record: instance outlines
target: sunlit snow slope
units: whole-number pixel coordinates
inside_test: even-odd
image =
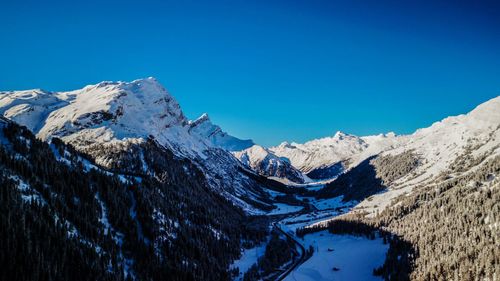
[[[177,102],[155,78],[148,78],[127,82],[102,82],[95,85],[90,85],[78,90],[66,92],[51,92],[39,90],[0,92],[0,114],[21,124],[26,126],[40,138],[46,140],[57,137],[95,158],[97,163],[107,168],[123,168],[127,165],[122,152],[135,153],[138,158],[143,158],[145,143],[149,140],[166,149],[170,149],[177,157],[190,159],[202,168],[211,186],[226,192],[228,197],[251,212],[253,208],[241,198],[251,199],[256,202],[263,193],[255,182],[240,171],[241,163],[230,153],[225,150],[246,148],[254,143],[249,140],[240,140],[225,133],[217,126],[213,125],[206,115],[199,119],[191,122],[186,118]],[[152,172],[148,167],[152,163],[143,163],[141,172]],[[111,151],[121,157],[110,157]]]

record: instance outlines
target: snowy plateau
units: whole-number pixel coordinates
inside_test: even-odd
[[[66,248],[79,250],[77,261],[85,265],[95,256],[108,276],[102,280],[162,280],[166,275],[173,280],[436,280],[498,280],[500,276],[500,179],[500,96],[485,102],[466,114],[449,117],[407,135],[397,135],[392,132],[369,136],[356,136],[342,132],[303,143],[285,142],[273,147],[267,147],[229,135],[205,114],[194,120],[188,120],[175,99],[156,79],[151,77],[130,82],[103,82],[68,92],[52,92],[39,89],[0,92],[0,143],[4,163],[0,163],[2,184],[15,186],[12,192],[19,195],[20,201],[11,202],[21,213],[34,207],[57,228],[65,229]],[[63,175],[82,175],[75,186],[89,188],[69,191],[47,176],[45,168]],[[36,158],[40,151],[51,154],[54,160]],[[456,226],[449,222],[458,217]],[[82,249],[93,249],[86,255]],[[89,214],[86,222],[81,214]]]

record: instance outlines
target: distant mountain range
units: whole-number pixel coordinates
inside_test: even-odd
[[[397,154],[405,151],[412,150],[421,157],[423,161],[427,163],[422,169],[426,175],[440,173],[467,149],[474,146],[480,146],[484,150],[493,149],[492,154],[499,153],[495,148],[499,143],[493,136],[498,134],[500,122],[500,96],[480,105],[468,114],[447,118],[427,128],[421,129],[410,135],[396,135],[392,133],[360,137],[338,132],[334,136],[309,141],[303,144],[284,142],[278,146],[260,150],[261,153],[251,153],[252,148],[236,153],[237,157],[241,159],[245,156],[244,163],[250,163],[253,168],[258,167],[258,172],[265,175],[272,175],[265,167],[273,168],[265,164],[267,160],[262,153],[268,153],[270,158],[276,158],[291,164],[295,169],[317,180],[323,180],[336,177],[343,172],[356,166],[364,160],[372,156],[380,154]],[[300,177],[289,177],[282,175],[292,181],[303,182]]]

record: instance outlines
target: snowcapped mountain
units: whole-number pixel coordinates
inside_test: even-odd
[[[275,147],[270,148],[277,156],[288,158],[295,167],[304,172],[307,173],[319,168],[324,168],[336,163],[343,162],[351,167],[351,163],[347,163],[353,156],[363,154],[367,157],[377,153],[391,146],[396,137],[394,133],[382,134],[375,136],[360,137],[338,131],[333,137],[326,137],[309,141],[303,144],[293,143],[290,144],[285,142]]]
[[[275,147],[271,147],[270,150],[278,156],[288,158],[293,165],[300,170],[307,173],[315,169],[333,164],[345,160],[352,155],[360,152],[368,146],[363,140],[356,136],[347,134],[338,131],[333,137],[327,137],[310,141],[303,144],[295,143],[289,143],[285,142]]]
[[[273,175],[272,171],[266,171],[265,167],[271,167],[264,156],[270,153],[280,159],[288,159],[292,166],[313,179],[324,179],[333,178],[345,171],[353,168],[365,160],[375,155],[387,153],[396,154],[411,150],[423,156],[427,164],[421,169],[438,174],[453,161],[458,154],[463,153],[464,147],[476,146],[483,147],[479,152],[491,148],[491,141],[488,146],[479,144],[489,142],[490,136],[500,124],[498,116],[500,111],[499,96],[479,106],[469,114],[446,118],[428,128],[420,129],[410,135],[397,135],[391,133],[360,137],[338,132],[334,136],[312,140],[302,144],[284,142],[277,146],[258,150],[262,153],[247,153],[243,152],[235,154],[245,163],[249,163],[262,174]]]
[[[229,151],[240,151],[248,148],[254,145],[254,142],[251,140],[243,140],[230,135],[225,132],[218,126],[213,124],[210,120],[209,116],[205,113],[197,119],[189,122],[190,132],[199,136],[204,139],[208,139],[213,146],[217,147],[222,148]]]
[[[500,189],[500,97],[496,97],[478,106],[469,113],[446,118],[410,135],[397,137],[394,146],[362,161],[317,192],[317,198],[340,198],[344,201],[356,202],[355,207],[340,217],[318,222],[318,226],[333,225],[336,220],[344,221],[352,220],[370,225],[380,225],[381,229],[388,230],[404,239],[404,244],[411,245],[407,253],[403,250],[394,256],[396,261],[418,252],[417,256],[411,258],[411,270],[408,274],[408,280],[439,279],[453,279],[455,275],[463,279],[487,279],[497,275],[495,271],[498,266],[489,267],[490,264],[498,265],[493,254],[499,249],[498,237]],[[394,275],[386,279],[391,280],[400,278]],[[478,267],[478,263],[487,265]],[[396,266],[398,270],[405,266]]]
[[[440,184],[474,174],[477,169],[484,169],[484,164],[500,155],[500,97],[496,97],[478,106],[467,114],[446,118],[433,124],[429,127],[417,130],[414,134],[395,137],[389,141],[377,138],[378,145],[375,150],[366,150],[350,158],[352,168],[337,180],[329,184],[319,193],[324,197],[342,195],[363,201],[354,209],[367,212],[372,216],[383,210],[400,196],[418,191],[420,187]],[[385,146],[385,149],[380,149],[377,153],[373,151]]]
[[[303,183],[309,179],[293,166],[291,164],[286,158],[281,158],[275,155],[267,149],[258,145],[253,145],[253,146],[244,150],[233,153],[242,163],[262,175],[271,177],[284,178],[296,183]]]
[[[157,145],[161,149],[169,149],[178,157],[192,160],[204,171],[211,186],[224,191],[235,201],[245,198],[260,198],[262,193],[253,180],[240,172],[242,164],[265,176],[283,178],[300,183],[308,180],[307,175],[315,179],[333,178],[355,167],[373,155],[397,154],[411,150],[423,157],[427,173],[435,174],[444,170],[464,148],[486,142],[492,127],[498,126],[498,98],[485,103],[467,115],[447,118],[411,135],[397,136],[393,133],[361,137],[338,132],[334,136],[312,140],[302,144],[285,142],[276,147],[266,148],[256,145],[250,140],[242,140],[227,134],[218,126],[212,123],[206,114],[193,121],[188,120],[173,97],[153,77],[129,82],[103,82],[70,92],[50,92],[39,90],[0,92],[0,114],[27,127],[43,140],[58,137],[93,157],[100,166],[115,169],[126,169],[130,172],[151,172],[148,162],[136,163],[130,168],[130,159],[117,151],[134,151],[140,160],[144,158],[145,143]],[[116,151],[111,158],[109,151]],[[492,148],[486,144],[483,149]]]
[[[394,149],[385,151],[384,154],[396,155],[406,151],[414,151],[422,160],[423,164],[419,169],[423,174],[413,180],[418,181],[428,177],[435,176],[449,168],[460,157],[468,153],[472,157],[477,157],[485,153],[487,157],[493,157],[500,152],[500,97],[496,97],[478,106],[470,112],[462,115],[449,117],[433,124],[429,127],[418,130],[411,135],[402,137],[399,141],[399,145]]]
[[[212,124],[206,115],[192,123],[185,117],[179,105],[160,83],[154,77],[127,82],[104,82],[87,86],[82,89],[66,92],[50,92],[39,90],[0,92],[0,114],[27,127],[43,140],[49,140],[55,137],[59,138],[95,159],[96,163],[108,169],[120,169],[132,173],[150,173],[155,170],[151,165],[155,165],[144,160],[149,150],[158,150],[167,149],[173,152],[178,158],[191,160],[203,170],[209,184],[214,188],[225,192],[226,196],[249,211],[258,211],[251,207],[251,202],[258,201],[263,194],[260,188],[251,178],[240,172],[241,164],[235,157],[225,150],[220,148],[244,148],[253,142],[240,140],[224,133],[219,127]],[[126,156],[132,153],[137,157]],[[140,159],[140,164],[135,160]]]
[[[0,112],[6,117],[26,126],[31,129],[41,138],[45,140],[54,137],[65,138],[78,146],[87,139],[91,139],[97,142],[103,142],[153,136],[163,143],[168,143],[179,148],[179,152],[184,154],[202,150],[205,146],[202,141],[194,139],[187,134],[187,127],[188,121],[182,112],[179,105],[167,91],[152,77],[131,82],[102,82],[95,85],[89,85],[80,90],[54,93],[40,90],[0,93]]]
[[[397,145],[399,138],[393,133],[383,134],[372,136],[360,137],[338,131],[334,136],[309,141],[303,144],[284,142],[277,146],[266,149],[261,149],[260,152],[265,151],[270,154],[275,158],[283,160],[302,173],[313,179],[329,179],[334,178],[345,170],[350,168],[358,164],[363,160],[382,151]],[[242,161],[241,155],[245,155],[249,159],[242,162],[251,164],[251,167],[259,167],[259,172],[265,175],[274,173],[262,170],[266,167],[270,167],[265,162],[261,164],[262,161],[266,159],[262,153],[244,153],[247,151],[241,151],[241,153],[235,154]]]

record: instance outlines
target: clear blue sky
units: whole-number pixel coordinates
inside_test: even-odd
[[[178,1],[0,1],[0,90],[39,88],[50,90],[71,90],[104,80],[130,80],[153,75],[176,97],[188,117],[193,118],[207,111],[213,121],[232,134],[244,138],[252,138],[263,145],[273,145],[285,140],[302,142],[314,138],[331,135],[338,130],[360,135],[391,131],[398,133],[410,133],[446,116],[467,112],[476,105],[500,94],[500,6],[499,1],[305,1]]]

